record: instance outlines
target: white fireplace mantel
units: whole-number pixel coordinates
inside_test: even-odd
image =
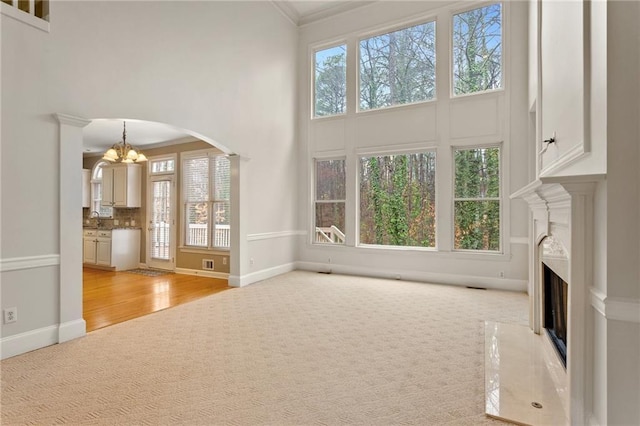
[[[553,236],[555,240],[559,241],[566,252],[568,261],[568,290],[567,378],[569,385],[569,415],[571,424],[585,424],[587,420],[585,410],[585,402],[588,394],[587,385],[590,375],[588,371],[589,360],[584,357],[591,352],[587,335],[592,331],[585,329],[592,323],[587,320],[591,312],[591,291],[593,283],[593,198],[597,183],[607,178],[602,174],[559,177],[541,177],[511,195],[511,199],[520,198],[528,202],[531,211],[529,265],[530,327],[537,333],[541,332],[542,316],[542,280],[540,244],[546,237]]]

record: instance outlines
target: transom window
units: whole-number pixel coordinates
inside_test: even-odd
[[[453,50],[452,54],[453,66],[453,95],[461,95],[502,88],[502,5],[497,3],[453,15]]]
[[[359,208],[360,212],[359,223],[359,243],[366,245],[403,246],[416,247],[435,247],[435,221],[436,217],[435,190],[436,154],[433,150],[417,153],[365,156],[360,158],[359,185]]]
[[[361,40],[359,44],[359,91],[360,95],[359,104],[360,110],[368,110],[435,99],[436,90],[435,86],[436,74],[436,47],[435,24],[433,21]]]
[[[454,156],[455,177],[454,206],[454,248],[458,250],[469,250],[500,251],[500,212],[501,208],[500,193],[500,148],[496,147],[468,148],[455,149]]]
[[[314,55],[315,70],[314,75],[314,116],[318,117],[342,114],[346,113],[346,45],[340,45],[334,47],[322,50],[316,51]]]
[[[345,159],[315,160],[316,179],[315,202],[315,235],[314,242],[318,243],[345,244],[345,216],[346,180]]]
[[[164,174],[172,174],[175,170],[175,160],[172,158],[162,158],[164,159],[153,160],[149,161],[149,174],[153,175]]]
[[[230,248],[230,163],[227,157],[214,152],[203,152],[205,153],[190,154],[183,157],[182,169],[184,217],[183,241],[185,246],[205,248]]]

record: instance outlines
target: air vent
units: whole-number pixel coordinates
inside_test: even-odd
[[[202,269],[205,270],[214,270],[214,260],[212,259],[203,259],[202,262]]]

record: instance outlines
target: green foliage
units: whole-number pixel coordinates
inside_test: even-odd
[[[416,154],[380,156],[360,159],[360,242],[364,244],[431,247],[435,246],[435,152],[425,152]]]
[[[500,153],[499,148],[462,149],[456,150],[454,158],[455,164],[455,188],[454,195],[456,200],[454,205],[455,225],[454,248],[460,249],[496,251],[500,249],[500,184],[499,180],[500,160]]]

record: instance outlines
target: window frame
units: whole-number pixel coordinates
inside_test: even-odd
[[[96,189],[96,185],[100,185],[100,202],[103,198],[102,193],[104,187],[103,184],[103,171],[101,170],[101,177],[97,179],[96,174],[98,170],[103,168],[103,167],[112,164],[104,160],[99,159],[93,166],[91,170],[90,185],[90,214],[95,211],[99,213],[101,218],[114,218],[114,207],[98,205],[97,210],[95,204],[97,200],[95,195]],[[110,209],[111,213],[107,216],[103,216],[101,213],[101,209]]]
[[[450,11],[448,24],[450,30],[448,35],[449,39],[448,53],[449,57],[449,97],[452,100],[473,96],[504,91],[506,90],[508,79],[508,74],[506,68],[505,56],[509,55],[508,48],[508,41],[506,37],[508,22],[507,16],[508,6],[507,2],[499,0],[497,1],[487,1],[475,3],[459,9],[454,9]],[[453,53],[454,49],[454,39],[453,35],[454,27],[453,22],[454,16],[463,13],[473,10],[483,8],[495,4],[499,4],[501,8],[501,88],[489,89],[475,92],[456,95],[454,88],[454,57]]]
[[[209,212],[213,212],[213,205],[217,202],[226,201],[231,205],[231,190],[228,200],[221,200],[214,197],[215,191],[214,172],[214,167],[212,159],[216,157],[225,157],[230,161],[226,154],[214,149],[195,150],[194,151],[182,152],[179,159],[180,164],[179,168],[180,190],[180,225],[179,248],[181,252],[189,253],[201,253],[205,252],[210,253],[221,252],[226,255],[231,249],[231,242],[228,247],[224,246],[215,246],[215,220],[207,219],[207,225],[208,239],[207,246],[188,245],[186,236],[187,232],[187,227],[186,210],[187,206],[186,195],[186,179],[184,179],[184,175],[186,168],[184,165],[187,160],[201,158],[208,158],[209,180],[208,185],[209,199],[207,201]],[[229,174],[231,179],[231,169]]]
[[[438,150],[436,146],[401,149],[379,149],[375,150],[367,149],[356,152],[356,176],[355,205],[356,203],[355,227],[357,231],[355,234],[355,247],[362,249],[408,251],[418,251],[439,252],[438,241],[438,203],[439,199],[438,192],[438,170],[439,166],[438,155]],[[407,155],[424,153],[431,152],[435,155],[434,189],[435,191],[434,198],[436,206],[434,209],[435,214],[434,219],[434,243],[433,247],[414,246],[407,246],[376,244],[368,244],[360,242],[360,236],[361,214],[360,208],[361,200],[360,196],[361,174],[360,162],[363,157],[367,157],[397,155]]]
[[[311,244],[314,245],[324,247],[337,246],[344,247],[347,243],[347,219],[346,215],[347,199],[347,194],[348,190],[347,185],[347,173],[348,165],[346,156],[342,155],[337,155],[328,157],[316,156],[312,157],[312,168],[313,172],[312,185],[312,205],[311,236]],[[317,225],[316,220],[317,204],[318,202],[325,203],[336,203],[341,202],[344,204],[345,214],[345,229],[340,230],[344,233],[345,238],[343,243],[327,243],[317,242],[315,237]],[[333,160],[340,160],[344,162],[345,174],[345,179],[344,183],[345,189],[345,198],[342,200],[318,200],[317,187],[318,178],[317,173],[317,161],[331,161]]]
[[[167,155],[156,156],[148,158],[147,167],[147,172],[148,176],[176,175],[178,173],[178,160],[176,154],[171,154]],[[173,160],[174,165],[173,170],[169,171],[153,172],[152,169],[152,164],[165,161],[170,161],[168,160]]]
[[[359,34],[355,37],[356,53],[356,65],[355,78],[356,82],[355,93],[355,110],[356,114],[364,114],[388,110],[395,108],[399,108],[420,105],[438,101],[438,42],[437,34],[438,24],[437,13],[428,13],[430,14],[389,26],[378,28],[374,31]],[[434,80],[434,89],[435,93],[434,97],[430,99],[401,104],[397,104],[375,108],[365,109],[360,109],[360,90],[361,86],[360,71],[360,64],[361,60],[360,53],[360,44],[363,40],[399,31],[421,25],[431,23],[432,21],[434,25],[435,46],[436,62]]]
[[[310,53],[309,57],[310,61],[310,76],[311,80],[310,91],[310,120],[318,120],[339,117],[343,117],[347,115],[349,110],[349,91],[348,84],[350,67],[349,66],[349,46],[346,39],[339,39],[313,46],[310,46]],[[346,87],[345,94],[345,109],[343,113],[332,114],[328,115],[316,116],[316,112],[315,108],[316,102],[316,54],[321,51],[334,48],[344,46],[345,48],[345,83]]]
[[[493,255],[497,256],[506,254],[504,248],[505,246],[504,241],[505,231],[504,222],[504,169],[503,165],[504,155],[504,147],[502,142],[496,142],[492,143],[485,143],[470,145],[451,145],[451,202],[451,251],[457,253]],[[499,205],[499,246],[498,250],[485,250],[463,249],[455,248],[455,232],[456,224],[455,220],[456,216],[455,205],[456,201],[498,201]],[[478,197],[466,198],[459,198],[455,196],[456,178],[455,156],[456,150],[491,149],[489,148],[498,148],[499,152],[499,170],[498,174],[499,184],[499,197],[488,197],[482,198]]]

